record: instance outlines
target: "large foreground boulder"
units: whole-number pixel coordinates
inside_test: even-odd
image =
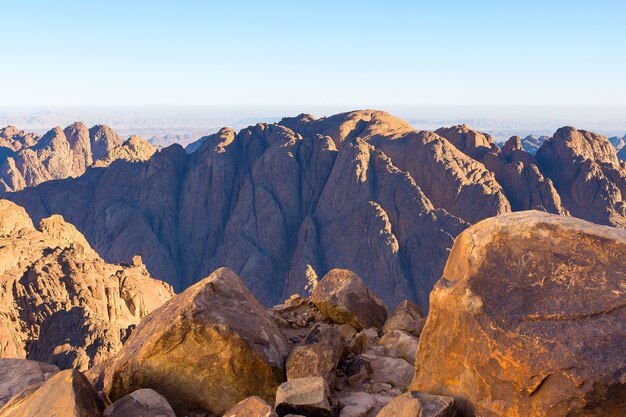
[[[384,302],[368,289],[362,281],[354,272],[344,269],[332,269],[324,277],[316,286],[311,295],[311,300],[319,310],[323,314],[336,323],[347,323],[359,330],[372,327],[380,327],[385,323],[387,312]]]
[[[82,373],[74,370],[65,370],[56,374],[45,382],[33,385],[14,397],[0,409],[0,417],[47,417],[51,416],[76,417],[101,417],[104,404]]]
[[[277,326],[235,273],[222,267],[168,302],[143,320],[133,332],[115,360],[105,373],[105,393],[114,401],[140,388],[152,388],[165,396],[179,416],[189,412],[207,412],[220,416],[243,399],[255,395],[272,402],[277,387],[284,379],[284,362],[287,352],[287,341]]]
[[[60,371],[56,366],[40,362],[21,359],[12,359],[0,358],[0,407],[7,403],[11,398],[33,384],[41,383]]]
[[[442,277],[431,294],[430,313],[421,336],[416,362],[416,373],[412,387],[429,393],[453,396],[465,415],[498,416],[593,416],[614,417],[626,415],[626,264],[626,231],[592,224],[581,220],[532,211],[505,215],[480,222],[457,237]]]

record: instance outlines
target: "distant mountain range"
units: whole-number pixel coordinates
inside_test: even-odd
[[[136,135],[125,141],[108,126],[98,125],[88,129],[84,124],[77,122],[63,129],[56,127],[42,136],[32,133],[28,133],[11,126],[0,129],[0,193],[20,190],[26,187],[37,185],[46,181],[78,176],[84,173],[87,168],[95,166],[101,167],[109,165],[113,160],[122,159],[132,161],[147,160],[157,149]]]
[[[614,146],[602,135],[567,127],[559,129],[549,138],[510,138],[500,149],[490,136],[461,125],[430,131],[417,131],[402,120],[382,111],[364,110],[317,119],[305,114],[270,124],[262,123],[240,130],[223,129],[188,146],[171,145],[146,158],[120,158],[99,169],[82,156],[77,170],[66,176],[81,176],[43,183],[5,196],[25,207],[35,221],[58,212],[77,227],[107,262],[128,262],[136,253],[142,256],[150,273],[172,284],[179,291],[221,266],[232,268],[264,303],[269,304],[305,289],[335,266],[353,270],[391,306],[408,297],[427,309],[429,291],[440,276],[454,237],[471,224],[505,212],[534,209],[583,218],[597,223],[626,228],[626,164],[618,160]],[[57,129],[45,140],[23,134],[22,147],[48,149],[46,158],[37,158],[48,172],[64,173],[50,168],[64,165],[47,163],[59,149],[64,150],[62,161],[72,160],[73,135]],[[108,151],[92,154],[92,160],[101,160],[121,146],[113,132],[107,134]],[[104,127],[85,134],[81,143],[100,144]],[[54,148],[43,144],[62,143]]]

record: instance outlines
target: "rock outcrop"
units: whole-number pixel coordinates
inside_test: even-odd
[[[531,155],[535,155],[537,151],[546,140],[550,139],[550,136],[539,136],[529,135],[521,139],[521,144],[524,151]]]
[[[174,297],[142,320],[116,355],[92,367],[84,374],[74,370],[61,371],[55,366],[23,359],[0,359],[0,408],[0,416],[39,416],[56,415],[103,416],[133,416],[162,417],[180,415],[188,416],[273,417],[299,414],[309,416],[375,417],[380,410],[407,389],[413,375],[417,338],[400,330],[391,330],[381,337],[381,325],[358,331],[348,323],[338,324],[324,316],[310,299],[296,295],[266,311],[232,271],[223,268],[215,271],[211,276]],[[38,339],[29,348],[29,354],[40,354],[41,346],[58,345],[65,336],[65,343],[48,352],[57,361],[93,351],[112,336],[98,333],[107,323],[85,325],[82,319],[87,308],[75,307],[69,310],[60,310],[43,321]],[[356,288],[350,271],[335,271],[350,278],[352,284],[339,288],[355,294],[379,300],[359,282]],[[56,230],[55,236],[73,236],[69,226],[59,231],[53,228],[62,222],[57,218],[48,222],[48,230]],[[73,356],[68,353],[68,345],[86,346]],[[414,317],[397,315],[396,322],[405,317],[404,327],[410,327]],[[61,338],[46,326],[62,331]],[[84,327],[77,332],[74,320]],[[88,344],[99,337],[102,343]],[[405,309],[413,310],[410,304],[403,303]]]
[[[150,277],[143,265],[132,266],[107,264],[91,248],[83,236],[59,215],[41,220],[40,230],[36,229],[24,209],[6,200],[0,200],[0,357],[27,358],[53,363],[62,368],[73,368],[84,370],[100,363],[116,353],[129,330],[151,311],[173,296],[171,286]]]
[[[120,399],[105,409],[102,417],[176,417],[175,413],[165,398],[152,389],[144,388],[136,391]]]
[[[82,373],[74,370],[65,370],[56,374],[41,384],[32,385],[14,397],[0,409],[0,417],[44,417],[53,416],[76,417],[100,417],[104,408],[104,404]]]
[[[332,411],[329,387],[322,377],[308,377],[306,378],[300,378],[291,380],[280,385],[276,393],[275,407],[278,414],[282,416],[289,414],[304,415],[314,417],[330,417]]]
[[[142,161],[148,159],[157,149],[139,137],[134,136],[125,142],[108,126],[98,125],[88,129],[83,123],[77,122],[63,129],[56,127],[42,136],[24,132],[10,126],[0,130],[0,193],[16,191],[51,180],[80,176],[89,166],[107,166],[114,160]]]
[[[537,212],[520,212],[485,220],[465,231],[456,240],[442,277],[431,294],[431,309],[421,336],[416,362],[417,368],[412,387],[428,393],[453,396],[464,415],[501,416],[617,416],[626,414],[626,390],[623,376],[626,363],[622,347],[626,345],[626,292],[624,288],[626,265],[626,232],[576,219]]]
[[[157,150],[152,144],[138,136],[131,136],[128,140],[124,141],[121,146],[117,146],[109,151],[104,158],[94,161],[93,166],[98,167],[104,167],[108,166],[113,162],[117,160],[121,160],[129,162],[136,162],[145,161],[151,158]]]
[[[143,319],[131,335],[113,362],[107,367],[104,378],[105,392],[110,400],[114,401],[140,388],[152,388],[164,396],[179,415],[190,412],[207,412],[220,416],[246,397],[255,395],[272,402],[278,385],[284,381],[284,363],[287,352],[287,340],[264,309],[250,293],[238,276],[228,269],[220,268],[202,281],[189,288]]]
[[[358,330],[374,327],[380,327],[385,323],[387,316],[387,310],[383,301],[370,291],[356,274],[351,271],[343,269],[332,269],[324,277],[315,287],[311,295],[311,300],[320,312],[334,322],[340,324],[346,323]]]
[[[257,396],[253,396],[242,401],[225,413],[223,417],[278,417],[271,406],[268,405],[264,400]]]
[[[40,362],[21,359],[0,358],[0,408],[6,404],[10,399],[32,385],[42,383],[58,372],[60,371],[56,366]]]
[[[456,417],[457,413],[454,404],[454,399],[450,397],[431,395],[418,392],[408,392],[395,398],[378,413],[377,417]]]
[[[409,333],[416,337],[419,337],[423,328],[425,321],[425,316],[420,307],[408,300],[404,300],[392,311],[384,325],[383,330],[386,333],[397,330]]]
[[[608,138],[609,141],[614,147],[618,153],[626,146],[626,135],[623,137],[619,137],[617,136]]]
[[[574,216],[583,218],[596,223],[626,228],[626,163],[618,159],[615,149],[605,137],[589,132],[569,127],[565,127],[558,130],[552,138],[544,143],[536,155],[542,172],[551,179],[560,195],[564,205]]]
[[[473,130],[466,125],[461,125],[448,128],[440,128],[435,132],[447,139],[461,151],[475,160],[480,162],[495,175],[496,179],[501,186],[514,211],[535,209],[557,214],[567,214],[562,207],[560,198],[549,179],[545,178],[541,173],[534,157],[523,150],[521,137],[511,137],[501,150],[495,144],[490,136]]]

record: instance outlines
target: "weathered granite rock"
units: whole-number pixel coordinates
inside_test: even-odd
[[[444,396],[431,395],[420,392],[411,391],[403,394],[397,397],[387,404],[377,415],[377,417],[456,417],[457,413],[455,407],[453,398]]]
[[[128,140],[124,141],[121,145],[114,148],[107,152],[106,156],[99,160],[94,161],[93,166],[96,167],[105,167],[111,165],[114,161],[121,160],[131,162],[138,162],[145,161],[151,158],[158,149],[152,145],[147,141],[138,136],[131,136]]]
[[[33,384],[37,384],[45,381],[58,372],[60,371],[56,366],[44,363],[22,359],[10,359],[2,358],[0,361],[0,407],[7,403],[11,398]]]
[[[414,365],[417,350],[419,342],[419,339],[408,333],[398,330],[394,330],[384,334],[379,343],[385,348],[386,352],[389,356],[402,358],[412,365]]]
[[[147,162],[131,163],[119,160],[114,167],[89,170],[79,178],[41,184],[35,193],[28,189],[9,197],[25,205],[36,220],[58,212],[78,227],[106,261],[130,263],[131,257],[139,253],[152,275],[168,280],[180,291],[224,265],[238,273],[253,293],[266,305],[272,305],[295,293],[301,294],[334,267],[347,268],[359,275],[370,289],[392,307],[405,299],[416,300],[426,311],[429,291],[440,276],[454,237],[468,224],[451,213],[450,204],[478,220],[510,209],[492,175],[483,167],[434,134],[424,139],[405,123],[384,112],[364,111],[342,114],[319,123],[309,117],[293,130],[285,124],[258,124],[236,133],[228,128],[205,138],[190,156],[177,144],[155,153]],[[435,194],[442,203],[432,202],[427,193]],[[361,128],[368,133],[360,139]]]
[[[382,356],[376,356],[368,361],[371,369],[370,379],[375,382],[387,383],[401,390],[406,389],[411,383],[415,369],[411,364],[404,359]]]
[[[335,372],[344,352],[344,348],[339,331],[328,325],[317,323],[309,332],[301,344],[293,349],[288,356],[286,363],[286,370],[287,380],[310,377],[322,377],[332,391],[335,383]]]
[[[24,132],[10,126],[0,130],[0,193],[16,191],[51,180],[79,176],[92,166],[109,166],[114,160],[144,161],[150,158],[157,149],[136,135],[124,142],[109,126],[99,125],[88,129],[83,123],[77,122],[65,128],[56,127],[42,136]]]
[[[74,370],[66,370],[57,373],[46,381],[42,383],[33,385],[14,397],[0,409],[0,417],[47,417],[52,416],[75,417],[101,417],[104,405],[83,374]]]
[[[537,212],[520,212],[489,219],[472,227],[457,238],[443,275],[431,295],[431,310],[420,339],[412,388],[429,393],[453,396],[464,415],[501,416],[617,416],[626,413],[626,389],[624,383],[626,360],[622,347],[626,345],[626,293],[624,289],[624,272],[626,268],[626,232],[576,219]]]
[[[615,149],[607,139],[603,136],[571,127],[565,127],[558,130],[553,137],[545,142],[537,152],[536,156],[542,172],[552,180],[561,197],[564,206],[575,216],[598,223],[622,228],[626,228],[626,163],[618,159]]]
[[[221,415],[245,398],[256,395],[268,401],[273,399],[276,388],[284,379],[284,361],[287,354],[287,341],[265,310],[250,293],[238,276],[226,268],[220,268],[204,280],[192,286],[143,319],[128,339],[115,360],[105,372],[105,392],[112,402],[139,388],[151,387],[164,396],[178,414],[198,411]]]
[[[120,399],[105,409],[103,416],[106,417],[176,417],[175,413],[165,398],[152,389],[144,388],[136,391]]]
[[[347,396],[343,397],[339,400],[339,405],[341,406],[340,417],[368,417],[370,413],[375,407],[376,403],[372,395],[365,392],[354,392]]]
[[[333,269],[324,276],[314,289],[311,296],[311,300],[319,310],[323,314],[336,323],[347,323],[359,330],[372,327],[381,327],[385,322],[387,315],[387,310],[382,300],[369,290],[357,275],[350,271],[342,269]]]
[[[283,416],[287,414],[302,414],[308,417],[329,417],[331,414],[331,401],[329,388],[323,378],[319,377],[310,377],[290,380],[280,385],[276,393],[275,409],[279,416]]]
[[[267,404],[264,400],[257,396],[253,396],[246,399],[237,404],[223,415],[223,417],[278,417],[273,408]]]
[[[429,292],[440,276],[455,236],[471,223],[514,210],[535,209],[564,214],[570,214],[621,227],[620,183],[603,166],[588,170],[583,159],[570,158],[567,164],[542,163],[524,150],[524,142],[514,137],[500,152],[488,136],[462,126],[435,132],[416,131],[405,122],[382,111],[363,110],[317,119],[309,115],[287,118],[276,124],[260,124],[236,131],[226,128],[195,143],[195,151],[189,155],[177,144],[158,152],[145,162],[130,163],[118,160],[114,167],[86,171],[80,178],[52,181],[8,196],[26,206],[35,220],[58,212],[75,224],[108,262],[128,262],[139,253],[154,276],[169,280],[179,292],[206,276],[217,267],[226,266],[238,273],[262,304],[273,305],[295,293],[304,294],[333,267],[351,269],[391,308],[406,298],[416,302],[427,313]],[[582,172],[578,185],[556,181],[567,170]],[[579,211],[573,202],[590,200]],[[598,180],[605,176],[610,186]],[[546,171],[552,165],[558,172]]]
[[[140,319],[159,306],[174,294],[169,285],[151,278],[143,265],[132,266],[106,264],[89,245],[82,234],[60,216],[54,216],[41,220],[40,231],[35,228],[24,209],[6,200],[0,200],[0,357],[27,358],[52,363],[60,367],[85,370],[102,362],[116,353],[130,328],[138,323]]]
[[[419,337],[425,322],[425,318],[421,308],[409,300],[403,300],[392,312],[387,319],[383,327],[383,332],[386,333],[395,330],[403,331]]]
[[[461,151],[475,160],[481,163],[494,174],[509,202],[513,211],[536,209],[558,214],[568,214],[561,205],[561,200],[551,181],[542,175],[533,156],[525,152],[520,137],[512,137],[501,150],[494,143],[491,136],[471,129],[466,124],[447,128],[438,129],[436,133],[449,140]]]

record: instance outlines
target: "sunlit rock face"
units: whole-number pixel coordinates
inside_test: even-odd
[[[598,223],[624,228],[626,227],[626,163],[618,159],[615,149],[605,137],[589,132],[569,127],[565,127],[558,130],[552,138],[544,143],[537,153],[537,159],[542,170],[553,182],[564,204],[573,215]]]
[[[431,294],[431,309],[421,336],[416,361],[416,373],[412,388],[435,394],[453,396],[464,415],[499,416],[618,416],[626,413],[626,391],[623,375],[626,363],[622,348],[626,345],[626,292],[624,287],[626,266],[626,231],[571,218],[530,211],[510,214],[482,221],[463,232],[456,240],[442,276]]]
[[[104,362],[119,350],[128,332],[145,316],[173,296],[173,291],[169,285],[151,278],[138,257],[132,265],[115,265],[104,262],[90,246],[76,228],[57,215],[42,220],[38,231],[24,209],[7,200],[0,200],[0,357],[13,358],[27,358],[52,363],[62,368],[73,368],[84,370]]]
[[[140,161],[148,159],[157,149],[136,135],[125,141],[108,126],[98,125],[88,129],[83,123],[77,122],[63,129],[56,127],[42,136],[18,130],[11,126],[0,129],[0,193],[13,192],[52,180],[80,176],[91,166],[106,166],[115,160]]]

